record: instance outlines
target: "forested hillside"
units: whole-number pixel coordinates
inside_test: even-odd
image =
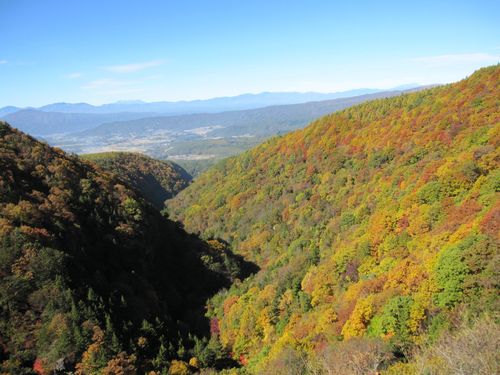
[[[0,121],[0,372],[14,374],[46,374],[74,371],[78,374],[132,374],[136,371],[165,370],[180,363],[173,360],[190,360],[195,343],[199,353],[204,346],[194,335],[201,337],[208,333],[209,326],[203,315],[206,299],[222,287],[226,287],[248,272],[240,258],[232,255],[220,241],[204,242],[186,233],[176,224],[166,219],[137,193],[112,174],[94,168],[92,164],[47,146]]]
[[[136,189],[158,209],[163,209],[165,200],[170,199],[183,189],[188,186],[191,178],[187,172],[181,167],[171,162],[157,160],[141,154],[121,152],[106,152],[108,153],[88,154],[81,155],[81,158],[95,163],[107,171],[115,174],[122,179],[130,186]]]
[[[269,141],[237,157],[227,159],[209,170],[169,203],[170,214],[185,225],[186,229],[207,238],[221,238],[229,242],[235,252],[256,263],[261,269],[258,273],[215,297],[208,303],[213,335],[249,373],[287,374],[296,373],[369,374],[378,370],[388,374],[489,374],[498,372],[500,331],[497,324],[499,304],[500,153],[500,69],[499,65],[482,69],[458,83],[387,99],[371,101],[319,119],[305,129]]]

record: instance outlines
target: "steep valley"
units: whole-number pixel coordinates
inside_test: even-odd
[[[240,155],[221,160],[193,180],[180,166],[126,151],[76,156],[52,147],[0,121],[0,372],[7,374],[229,374],[496,374],[500,362],[499,293],[500,277],[500,65],[483,68],[460,82],[358,104],[315,120],[305,128],[274,137]]]

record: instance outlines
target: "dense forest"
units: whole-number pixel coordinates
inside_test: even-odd
[[[81,155],[81,158],[93,162],[109,172],[113,173],[119,178],[123,179],[127,185],[137,190],[157,208],[161,210],[164,206],[165,200],[170,199],[183,189],[188,186],[191,179],[190,175],[180,166],[169,161],[160,161],[141,154],[124,152],[107,152],[105,153],[87,154]]]
[[[91,164],[38,141],[0,122],[0,294],[0,373],[5,374],[42,374],[74,372],[78,374],[128,374],[151,371],[166,372],[170,368],[188,371],[200,365],[196,359],[187,364],[192,357],[201,358],[209,365],[217,366],[225,352],[208,341],[209,326],[204,314],[205,300],[222,287],[227,287],[253,270],[252,265],[231,254],[224,243],[215,240],[206,242],[186,233],[175,223],[165,218],[138,193],[113,174],[97,169]]]
[[[211,319],[212,337],[242,365],[241,373],[272,374],[369,374],[378,371],[384,374],[491,374],[499,372],[500,332],[498,324],[500,202],[500,69],[499,65],[481,69],[463,81],[397,97],[368,102],[319,119],[303,130],[275,138],[239,156],[224,160],[199,177],[168,204],[170,216],[183,223],[186,229],[207,239],[218,238],[228,242],[234,251],[260,266],[259,272],[219,293],[209,301],[207,316]]]
[[[223,160],[192,181],[179,166],[131,153],[109,153],[77,156],[49,146],[0,121],[0,374],[9,374],[211,374],[377,374],[391,375],[442,374],[498,374],[500,359],[499,299],[500,269],[500,65],[479,70],[463,81],[422,91],[364,103],[318,119],[304,129],[272,139],[240,155]]]

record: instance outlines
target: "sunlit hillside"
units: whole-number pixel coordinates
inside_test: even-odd
[[[169,204],[171,215],[183,223],[188,230],[209,238],[222,238],[230,243],[234,251],[257,263],[262,269],[256,275],[212,299],[208,314],[217,326],[216,337],[250,372],[261,373],[265,370],[286,372],[286,362],[317,364],[324,371],[335,369],[339,350],[356,351],[350,341],[362,337],[358,350],[371,352],[375,344],[384,355],[378,359],[381,370],[396,363],[410,361],[407,365],[395,365],[417,373],[414,355],[416,348],[433,343],[463,321],[470,322],[498,311],[499,214],[500,66],[493,66],[478,71],[461,82],[395,98],[372,101],[319,119],[303,130],[271,140],[237,157],[225,160],[201,176]],[[445,373],[454,365],[439,353],[426,365],[431,373]],[[351,373],[336,369],[336,373]]]

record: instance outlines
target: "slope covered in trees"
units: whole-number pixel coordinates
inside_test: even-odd
[[[95,163],[107,171],[116,174],[119,178],[123,179],[126,184],[136,189],[158,209],[163,209],[165,200],[170,199],[183,189],[188,186],[191,178],[187,172],[181,167],[171,162],[157,160],[141,154],[121,152],[109,152],[103,153],[81,155],[81,158]]]
[[[456,366],[472,362],[475,373],[495,373],[498,369],[498,324],[487,316],[498,312],[499,263],[500,191],[499,147],[500,141],[500,65],[480,70],[461,82],[392,98],[365,103],[319,119],[305,129],[269,141],[239,156],[225,160],[209,170],[169,203],[170,214],[184,224],[186,229],[208,238],[222,238],[230,243],[234,251],[257,263],[261,270],[253,276],[214,297],[209,303],[209,315],[215,328],[213,336],[251,373],[328,373],[361,374],[382,370],[391,374],[436,373],[457,373]]]
[[[0,121],[0,372],[16,374],[29,373],[49,374],[54,370],[61,372],[76,370],[79,374],[105,374],[128,373],[136,368],[142,371],[168,369],[172,359],[189,359],[189,349],[195,342],[194,335],[207,335],[208,325],[203,316],[205,300],[217,290],[242,277],[241,260],[229,253],[222,243],[215,241],[204,242],[184,232],[179,226],[165,218],[139,195],[112,174],[95,169],[93,165],[37,141]]]

